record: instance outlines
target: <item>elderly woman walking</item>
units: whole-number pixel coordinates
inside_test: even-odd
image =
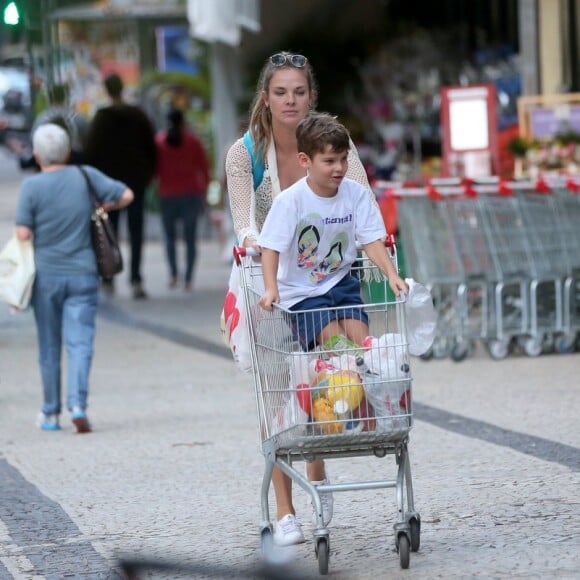
[[[18,201],[15,223],[17,237],[22,240],[32,239],[35,253],[36,277],[31,301],[37,328],[40,373],[43,387],[43,403],[37,426],[51,432],[60,429],[59,417],[62,410],[61,395],[61,354],[63,342],[67,353],[67,397],[66,404],[77,432],[84,433],[92,431],[86,413],[89,384],[89,375],[92,358],[98,297],[98,278],[96,261],[91,241],[90,226],[92,204],[85,179],[78,167],[66,165],[71,153],[70,139],[65,130],[54,124],[46,124],[39,127],[33,135],[33,154],[42,171],[23,182]],[[92,167],[83,167],[93,186],[98,199],[106,210],[119,209],[128,205],[133,200],[133,193],[125,184],[110,178]]]

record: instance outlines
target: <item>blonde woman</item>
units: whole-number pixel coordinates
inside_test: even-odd
[[[305,176],[307,171],[299,164],[296,134],[296,126],[316,106],[317,88],[312,67],[305,56],[288,52],[280,52],[269,57],[262,68],[251,110],[248,131],[230,147],[226,159],[227,186],[235,233],[240,244],[249,247],[257,247],[258,237],[275,196]],[[277,507],[277,521],[273,540],[279,545],[290,545],[305,542],[300,521],[296,518],[292,498],[292,480],[276,467],[272,477]],[[351,143],[346,176],[366,186],[378,211],[375,198],[355,147]],[[319,459],[307,464],[307,476],[314,484],[327,482],[324,462]],[[321,494],[325,526],[330,522],[333,512],[333,501],[332,494]]]

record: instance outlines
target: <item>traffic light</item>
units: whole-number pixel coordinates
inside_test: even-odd
[[[3,13],[3,20],[4,24],[11,26],[18,26],[20,23],[20,13],[18,5],[15,1],[10,1],[4,6]]]

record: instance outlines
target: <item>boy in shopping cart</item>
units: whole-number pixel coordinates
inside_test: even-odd
[[[386,233],[382,217],[363,186],[345,177],[350,140],[347,129],[331,115],[324,113],[312,113],[300,123],[296,130],[300,163],[307,175],[275,198],[264,224],[258,242],[262,249],[262,265],[265,290],[259,304],[266,310],[272,310],[274,303],[293,311],[329,308],[313,317],[296,316],[292,322],[298,339],[305,350],[309,350],[337,335],[343,335],[360,346],[368,333],[368,319],[361,306],[360,282],[349,273],[357,257],[357,242],[368,257],[385,274],[396,297],[408,291],[407,284],[397,273],[384,244]],[[334,309],[345,306],[360,306],[352,309]]]
[[[328,113],[312,113],[298,124],[296,131],[299,163],[305,169],[306,176],[279,194],[274,200],[258,240],[262,250],[262,266],[265,290],[260,299],[261,308],[272,311],[274,302],[291,311],[316,310],[316,315],[298,314],[292,317],[293,332],[304,350],[310,350],[337,335],[342,335],[360,346],[369,332],[368,318],[362,307],[360,281],[349,273],[358,253],[357,242],[371,260],[385,275],[395,295],[409,291],[406,283],[399,276],[384,245],[386,233],[382,217],[363,186],[345,177],[350,141],[347,129]],[[277,542],[286,544],[303,542],[304,538],[294,514],[287,514],[278,520],[275,536],[282,530],[286,535]],[[332,512],[332,495],[324,494],[325,504],[323,508],[325,524],[329,523]],[[317,469],[320,481],[325,479],[324,464],[321,460]]]

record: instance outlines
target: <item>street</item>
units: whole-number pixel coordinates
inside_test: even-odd
[[[65,412],[60,432],[42,432],[34,424],[42,400],[32,311],[11,315],[6,304],[0,304],[0,579],[118,578],[118,559],[145,559],[201,568],[199,574],[163,570],[143,577],[162,578],[242,577],[242,571],[259,568],[260,487],[263,470],[252,376],[239,374],[220,336],[219,317],[230,269],[212,239],[204,237],[192,295],[168,288],[163,247],[158,235],[152,235],[158,216],[150,216],[150,237],[144,251],[144,278],[149,300],[132,301],[125,272],[117,277],[117,295],[100,303],[88,410],[95,432],[76,436]],[[530,358],[518,353],[494,362],[480,346],[474,356],[458,364],[448,360],[412,360],[415,423],[409,440],[416,508],[421,514],[421,549],[411,555],[410,569],[401,571],[394,546],[395,498],[394,490],[347,492],[335,495],[335,515],[331,525],[330,579],[387,578],[423,579],[444,578],[580,578],[580,432],[577,415],[580,406],[579,353]],[[394,457],[330,460],[328,470],[333,483],[395,477]],[[318,569],[310,532],[310,500],[297,488],[296,506],[308,543],[278,553],[296,577],[316,578]],[[24,176],[4,151],[0,149],[0,246],[11,234],[19,183]],[[211,576],[213,566],[223,571]]]

